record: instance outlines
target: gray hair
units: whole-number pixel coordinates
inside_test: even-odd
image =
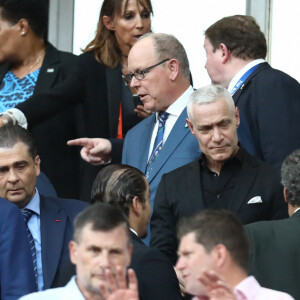
[[[183,77],[189,80],[190,78],[190,74],[189,63],[187,55],[185,50],[183,46],[176,37],[170,34],[160,33],[148,33],[140,37],[139,40],[143,39],[147,37],[151,37],[153,39],[154,49],[156,53],[158,60],[163,60],[167,58],[173,59],[172,58],[176,59],[179,63],[180,67]]]
[[[286,189],[287,191],[287,195],[289,203],[293,206],[300,206],[300,149],[297,149],[288,156],[286,158],[283,162],[281,169],[281,181],[283,185]]]
[[[189,98],[187,106],[187,110],[188,116],[191,122],[193,122],[193,106],[197,104],[198,105],[215,102],[221,99],[224,99],[227,103],[231,112],[234,114],[235,110],[235,107],[234,102],[230,94],[227,89],[219,85],[208,85],[194,91]]]

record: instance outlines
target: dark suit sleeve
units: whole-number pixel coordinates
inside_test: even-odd
[[[154,205],[153,212],[150,225],[151,225],[151,237],[150,246],[159,250],[165,254],[169,258],[173,265],[175,265],[177,258],[176,252],[177,250],[176,225],[176,221],[174,217],[173,209],[167,195],[168,187],[165,182],[165,175],[164,175],[158,187],[156,195],[154,201]]]
[[[19,209],[6,201],[8,200],[0,199],[1,206],[0,223],[1,230],[0,235],[0,276],[1,300],[14,300],[29,293],[36,291],[36,285],[34,280],[33,265],[29,244],[26,234],[24,221]]]
[[[175,272],[172,266],[166,257],[161,253],[155,249],[151,249],[141,257],[137,263],[135,270],[138,280],[140,295],[140,300],[164,300],[168,299],[173,300],[182,299],[180,292],[179,285]]]

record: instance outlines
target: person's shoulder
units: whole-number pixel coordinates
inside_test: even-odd
[[[41,197],[41,201],[45,201],[49,203],[49,202],[54,204],[60,207],[64,210],[67,211],[78,212],[90,205],[89,204],[88,202],[84,202],[84,201],[73,199],[63,198],[47,197],[49,196],[40,195]]]
[[[132,136],[135,137],[135,134],[140,131],[146,128],[152,124],[154,123],[155,117],[155,113],[153,113],[153,114],[149,116],[137,124],[127,132],[126,137],[128,136]],[[151,126],[151,130],[153,129]],[[150,131],[150,126],[149,129]]]
[[[20,298],[19,300],[36,300],[34,299],[41,300],[63,299],[60,297],[63,291],[64,287],[59,287],[61,288],[55,288],[29,294]]]
[[[274,166],[255,157],[250,154],[245,150],[245,163],[251,165],[256,168],[261,172],[264,174],[268,174],[271,178],[275,177],[276,179],[277,180],[280,175],[280,169]]]
[[[184,165],[173,170],[164,174],[163,177],[166,178],[175,178],[179,176],[181,176],[187,172],[191,172],[192,171],[196,168],[198,168],[199,164],[199,158],[197,158],[197,159]]]
[[[280,70],[272,68],[268,63],[264,63],[258,68],[258,72],[256,76],[254,76],[253,80],[259,82],[260,82],[264,85],[262,86],[267,86],[268,81],[273,83],[279,81],[281,82],[281,86],[287,83],[291,84],[292,83],[296,86],[300,87],[300,86],[299,82],[288,74]],[[265,78],[261,81],[262,77]]]
[[[261,287],[261,292],[264,298],[264,299],[281,300],[295,300],[292,296],[284,292],[279,291],[267,288]]]

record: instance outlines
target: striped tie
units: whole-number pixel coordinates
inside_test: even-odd
[[[33,211],[29,209],[25,208],[21,210],[22,212],[24,221],[26,225],[26,231],[27,235],[30,245],[33,262],[35,280],[38,287],[38,279],[37,268],[36,249],[33,237],[28,227],[28,222],[32,215],[35,214],[34,211]]]
[[[148,178],[151,171],[153,167],[153,164],[158,154],[161,150],[163,145],[163,138],[165,126],[165,123],[169,115],[169,113],[165,112],[160,112],[158,115],[159,122],[158,127],[157,135],[155,140],[152,152],[147,164],[145,175],[146,173],[146,178]]]

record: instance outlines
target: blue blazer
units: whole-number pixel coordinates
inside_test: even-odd
[[[162,175],[188,163],[200,157],[201,151],[197,139],[192,134],[186,124],[187,113],[185,108],[174,125],[174,126],[167,139],[154,164],[148,180],[151,192],[150,198],[151,210],[153,207],[154,199],[158,185],[161,179]],[[122,158],[122,163],[133,166],[145,172],[148,159],[149,150],[152,132],[154,127],[156,115],[153,114],[131,129],[127,134],[124,142]],[[150,227],[148,224],[148,237],[144,242],[149,245],[150,235]]]
[[[26,233],[25,224],[21,213],[18,207],[6,200],[0,197],[0,299],[5,300],[13,300],[18,299],[22,296],[32,292],[36,291],[37,287],[34,279],[33,266],[29,244]]]
[[[44,285],[44,289],[63,286],[67,283],[62,278],[63,269],[67,267],[71,263],[69,257],[69,252],[68,245],[73,236],[73,222],[76,215],[82,210],[89,205],[88,203],[72,199],[53,198],[40,195],[40,211],[42,262]]]

